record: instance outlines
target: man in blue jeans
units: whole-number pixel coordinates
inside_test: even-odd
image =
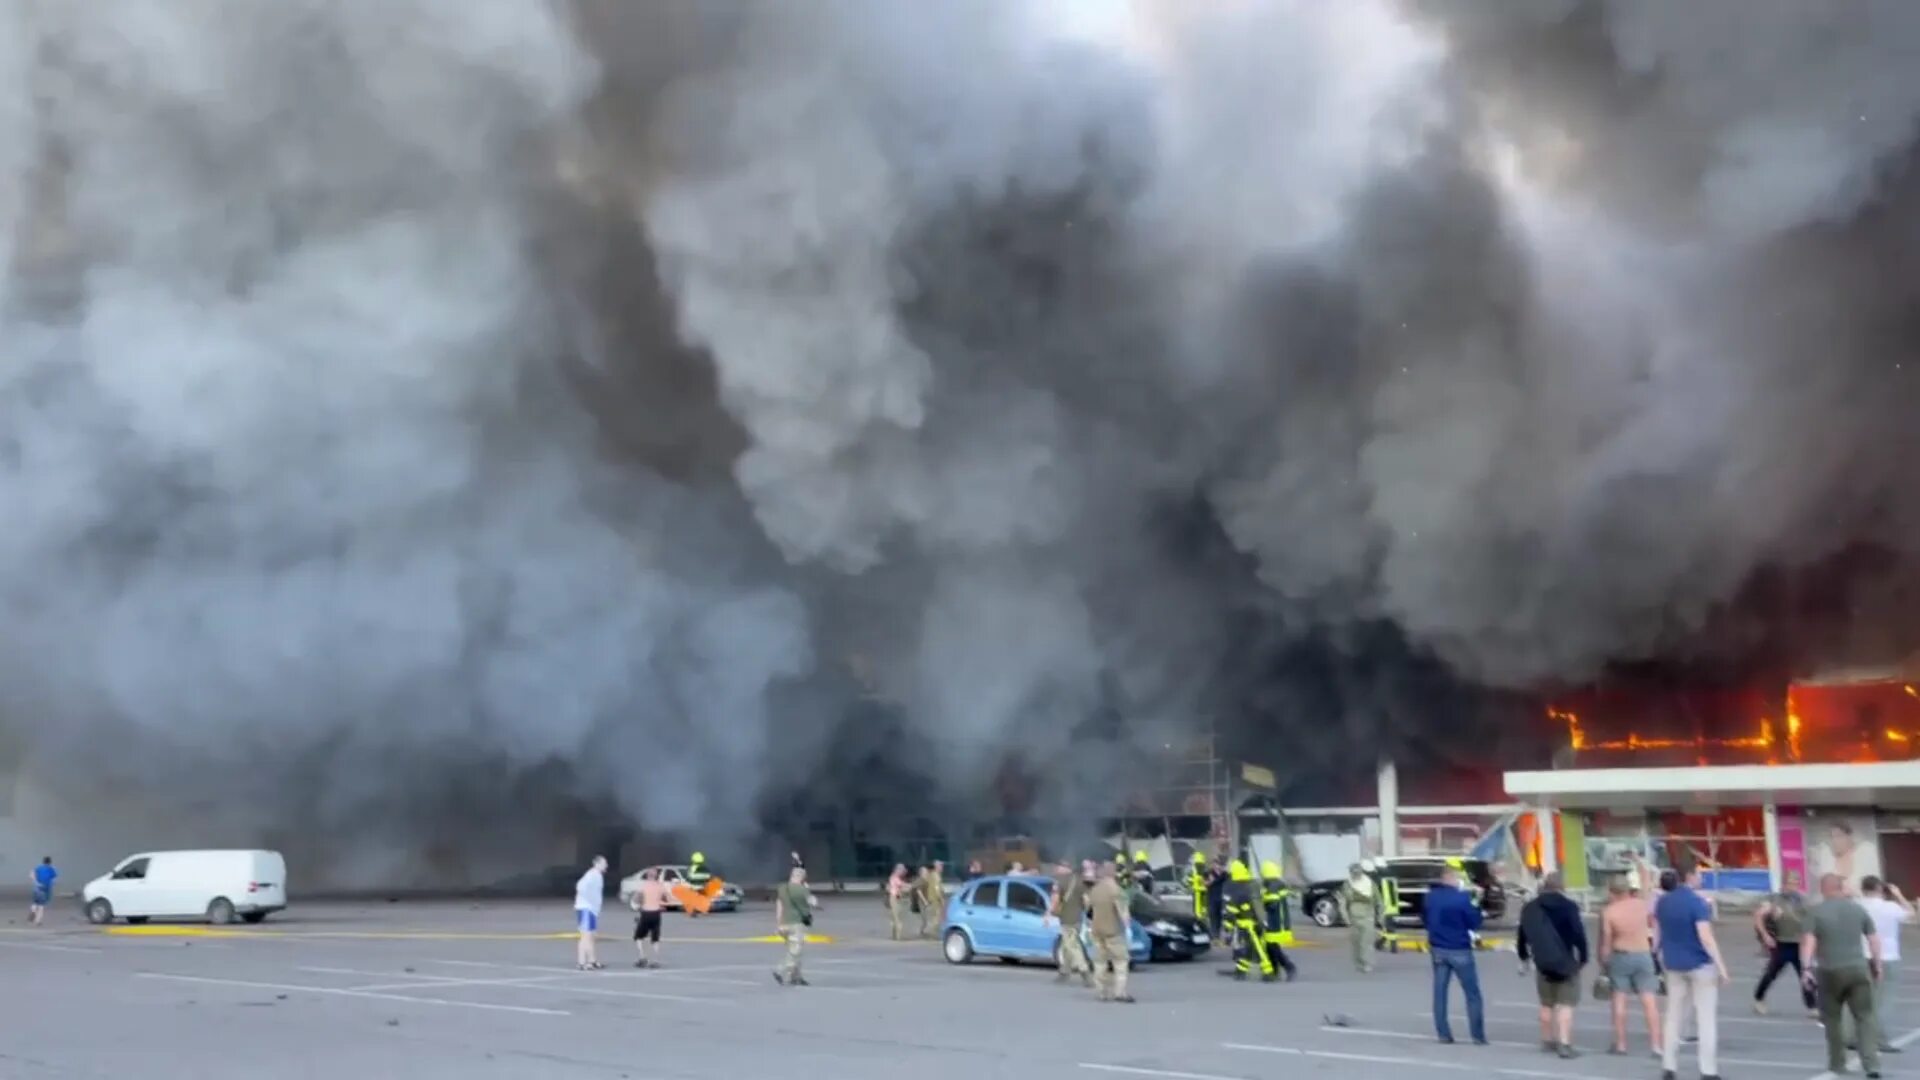
[[[1465,996],[1471,1037],[1475,1044],[1486,1045],[1484,1009],[1475,960],[1473,934],[1483,923],[1483,914],[1460,886],[1459,870],[1449,865],[1425,898],[1423,917],[1428,935],[1433,974],[1433,1013],[1436,1033],[1441,1044],[1455,1043],[1448,1017],[1449,983],[1457,975]]]

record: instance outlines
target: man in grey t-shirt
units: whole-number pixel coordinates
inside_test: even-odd
[[[1881,1039],[1874,1016],[1874,984],[1881,972],[1881,945],[1873,921],[1859,903],[1844,895],[1845,881],[1836,874],[1826,874],[1820,881],[1822,902],[1810,910],[1803,935],[1803,958],[1809,967],[1804,979],[1819,986],[1819,1005],[1827,1041],[1829,1071],[1839,1074],[1846,1066],[1846,1043],[1842,1009],[1852,1014],[1863,1068],[1868,1078],[1879,1077],[1879,1047]]]

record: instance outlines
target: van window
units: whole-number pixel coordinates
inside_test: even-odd
[[[146,876],[150,860],[143,857],[127,863],[112,875],[113,880],[143,880]]]

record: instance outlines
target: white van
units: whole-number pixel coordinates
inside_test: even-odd
[[[279,852],[256,850],[153,851],[124,858],[110,873],[88,882],[81,894],[89,922],[105,925],[120,917],[136,925],[153,918],[203,918],[214,924],[228,924],[237,916],[252,924],[286,907],[285,861]]]

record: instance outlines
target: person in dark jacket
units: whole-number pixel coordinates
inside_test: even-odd
[[[1523,973],[1531,961],[1536,977],[1542,1047],[1564,1059],[1578,1056],[1571,1044],[1573,1012],[1578,1003],[1580,972],[1590,958],[1582,913],[1576,903],[1565,895],[1562,876],[1557,871],[1545,875],[1541,892],[1522,909],[1516,946]]]
[[[1478,1045],[1486,1045],[1484,1008],[1474,956],[1474,934],[1483,924],[1483,914],[1460,885],[1460,871],[1448,865],[1437,884],[1430,889],[1424,902],[1422,916],[1426,927],[1433,974],[1433,1014],[1436,1033],[1440,1042],[1450,1044],[1454,1041],[1447,1013],[1450,982],[1458,977],[1466,1001],[1471,1039]]]

